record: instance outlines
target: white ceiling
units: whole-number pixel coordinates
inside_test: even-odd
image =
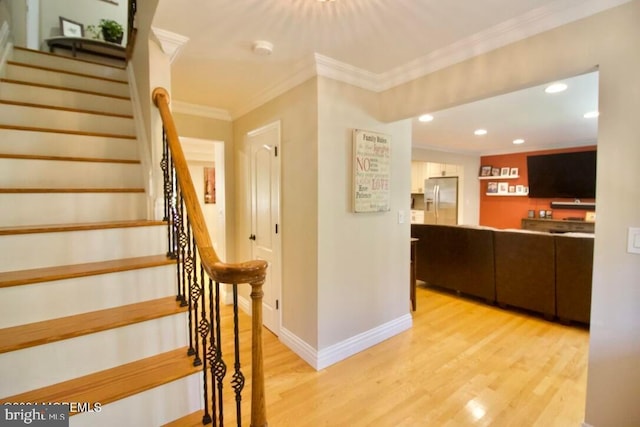
[[[333,2],[320,2],[315,0],[165,0],[160,0],[153,26],[188,38],[172,65],[172,99],[185,103],[218,108],[235,118],[315,74],[329,75],[372,90],[383,90],[475,55],[626,2],[631,0],[486,0],[479,2],[464,0],[339,0]],[[425,135],[417,126],[415,144],[460,151],[470,150],[480,152],[501,149],[493,145],[478,149],[477,145],[463,145],[466,138],[456,137],[452,127]],[[267,40],[275,45],[271,56],[258,56],[251,51],[255,40]],[[454,122],[454,109],[442,112],[441,125],[434,121],[431,130],[444,125],[446,116]],[[522,112],[524,119],[548,111],[543,109],[534,114]],[[531,145],[537,140],[551,141],[546,137],[529,138]],[[498,126],[493,126],[488,136],[497,134]],[[455,130],[462,132],[464,128],[459,120]],[[498,107],[480,108],[485,114]],[[586,138],[584,134],[568,135],[572,138]],[[525,100],[509,100],[524,106]],[[485,138],[487,144],[497,144],[490,138]],[[483,126],[490,127],[493,123],[485,120]],[[439,137],[448,138],[439,143]]]

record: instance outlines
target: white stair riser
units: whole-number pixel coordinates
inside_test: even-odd
[[[139,164],[69,161],[0,158],[0,187],[9,188],[140,188],[144,186],[141,167]]]
[[[103,406],[100,412],[87,412],[70,417],[69,422],[69,427],[107,427],[120,426],[157,427],[204,408],[202,397],[202,374],[197,373]],[[235,408],[225,408],[226,411],[233,411]],[[248,417],[249,414],[242,414]]]
[[[42,345],[6,353],[0,354],[0,376],[3,380],[0,384],[0,396],[10,396],[114,367],[188,345],[187,312],[116,328]]]
[[[0,271],[13,271],[61,265],[69,265],[134,257],[165,254],[167,245],[167,232],[164,226],[139,227],[59,232],[0,236],[0,251],[3,255]]]
[[[25,131],[6,129],[0,129],[0,152],[7,154],[31,154],[81,157],[134,160],[138,158],[137,140],[122,138],[114,138],[31,131]]]
[[[143,193],[58,193],[6,194],[0,193],[0,223],[4,227],[43,224],[62,224],[145,219],[147,214],[147,196]]]
[[[31,323],[129,304],[175,295],[177,291],[176,278],[176,264],[119,272],[4,288],[0,290],[0,328],[4,328]]]
[[[60,56],[43,54],[39,52],[27,51],[20,49],[14,49],[12,55],[12,61],[41,66],[55,69],[93,75],[95,76],[120,80],[127,80],[127,76],[126,69],[117,67],[106,66],[104,65],[75,60]]]
[[[130,96],[128,85],[126,82],[111,81],[98,78],[88,77],[65,73],[22,66],[17,64],[8,64],[6,70],[5,78],[11,80],[16,80],[76,89],[126,97]]]
[[[17,126],[34,127],[62,130],[71,130],[85,132],[105,133],[110,134],[135,136],[135,124],[133,118],[117,117],[69,111],[4,104],[0,104],[0,124],[4,124]]]
[[[72,91],[44,88],[43,87],[3,82],[0,86],[0,99],[21,102],[61,107],[113,113],[128,115],[132,115],[132,105],[129,99],[116,98],[107,96],[101,96]]]

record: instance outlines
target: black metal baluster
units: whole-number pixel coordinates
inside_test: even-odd
[[[233,389],[235,393],[236,407],[236,418],[238,427],[241,427],[241,403],[242,397],[241,393],[244,388],[245,378],[241,371],[240,356],[239,333],[238,306],[237,284],[233,284],[233,310],[234,314],[233,318],[234,324],[234,372],[231,383]]]
[[[163,221],[167,221],[167,256],[170,258],[175,258],[175,254],[173,252],[172,226],[171,209],[171,184],[169,178],[169,165],[168,144],[166,132],[165,128],[163,126],[163,152],[160,165],[163,173],[164,212]]]
[[[213,360],[213,355],[207,348],[207,339],[208,335],[211,330],[211,324],[207,318],[206,307],[206,297],[205,286],[204,269],[201,263],[200,266],[200,271],[202,287],[201,298],[202,296],[202,304],[201,322],[199,330],[202,342],[202,346],[204,355],[203,360],[203,390],[204,412],[202,423],[207,424],[213,422],[209,411],[209,393],[208,391],[209,375],[207,363],[212,364]],[[209,304],[212,305],[212,281],[209,277]]]
[[[187,354],[191,356],[195,355],[193,365],[198,367],[202,363],[197,351],[198,341],[196,334],[198,326],[197,311],[197,299],[199,299],[199,286],[197,280],[197,275],[195,271],[195,241],[191,234],[191,226],[188,216],[186,219],[186,238],[187,242],[186,249],[186,255],[184,264],[185,268],[187,288],[189,292],[188,297],[189,350]],[[194,341],[196,347],[194,350]]]
[[[188,305],[187,300],[187,289],[185,265],[186,251],[185,249],[188,243],[188,238],[185,232],[185,222],[186,220],[184,212],[184,201],[182,191],[176,186],[177,196],[177,213],[176,217],[178,238],[177,237],[181,262],[179,264],[181,272],[180,291],[181,300],[180,305],[183,307]]]
[[[213,402],[214,417],[218,411],[219,415],[218,417],[220,426],[224,426],[223,395],[223,381],[226,374],[227,367],[222,357],[222,352],[220,313],[220,299],[219,290],[220,286],[219,282],[215,282],[215,313],[212,310],[211,319],[215,315],[215,340],[212,332],[211,349],[214,355],[214,361],[212,365],[212,378],[215,378],[215,384],[217,388],[217,396],[214,391]],[[216,396],[217,398],[217,405],[216,402]]]

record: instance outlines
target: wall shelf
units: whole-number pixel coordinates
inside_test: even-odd
[[[515,176],[508,176],[504,175],[506,176],[479,176],[478,179],[481,180],[506,180],[517,179],[521,177],[519,175]]]
[[[520,197],[525,197],[529,195],[525,193],[485,193],[487,197],[488,196],[508,196],[515,197],[513,196]]]

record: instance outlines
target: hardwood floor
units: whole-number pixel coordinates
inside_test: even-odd
[[[417,308],[412,329],[339,363],[317,372],[285,347],[267,330],[264,335],[267,412],[269,426],[408,426],[512,426],[577,427],[583,422],[589,335],[585,328],[554,323],[532,315],[503,309],[453,295],[417,287]],[[243,403],[244,417],[249,416],[250,382]],[[193,424],[185,419],[173,425],[199,425],[200,416],[195,416]],[[233,411],[230,401],[225,408],[225,422]],[[249,319],[243,316],[240,321],[248,328]],[[246,372],[249,376],[249,368],[244,361]],[[248,353],[242,360],[250,360]]]

